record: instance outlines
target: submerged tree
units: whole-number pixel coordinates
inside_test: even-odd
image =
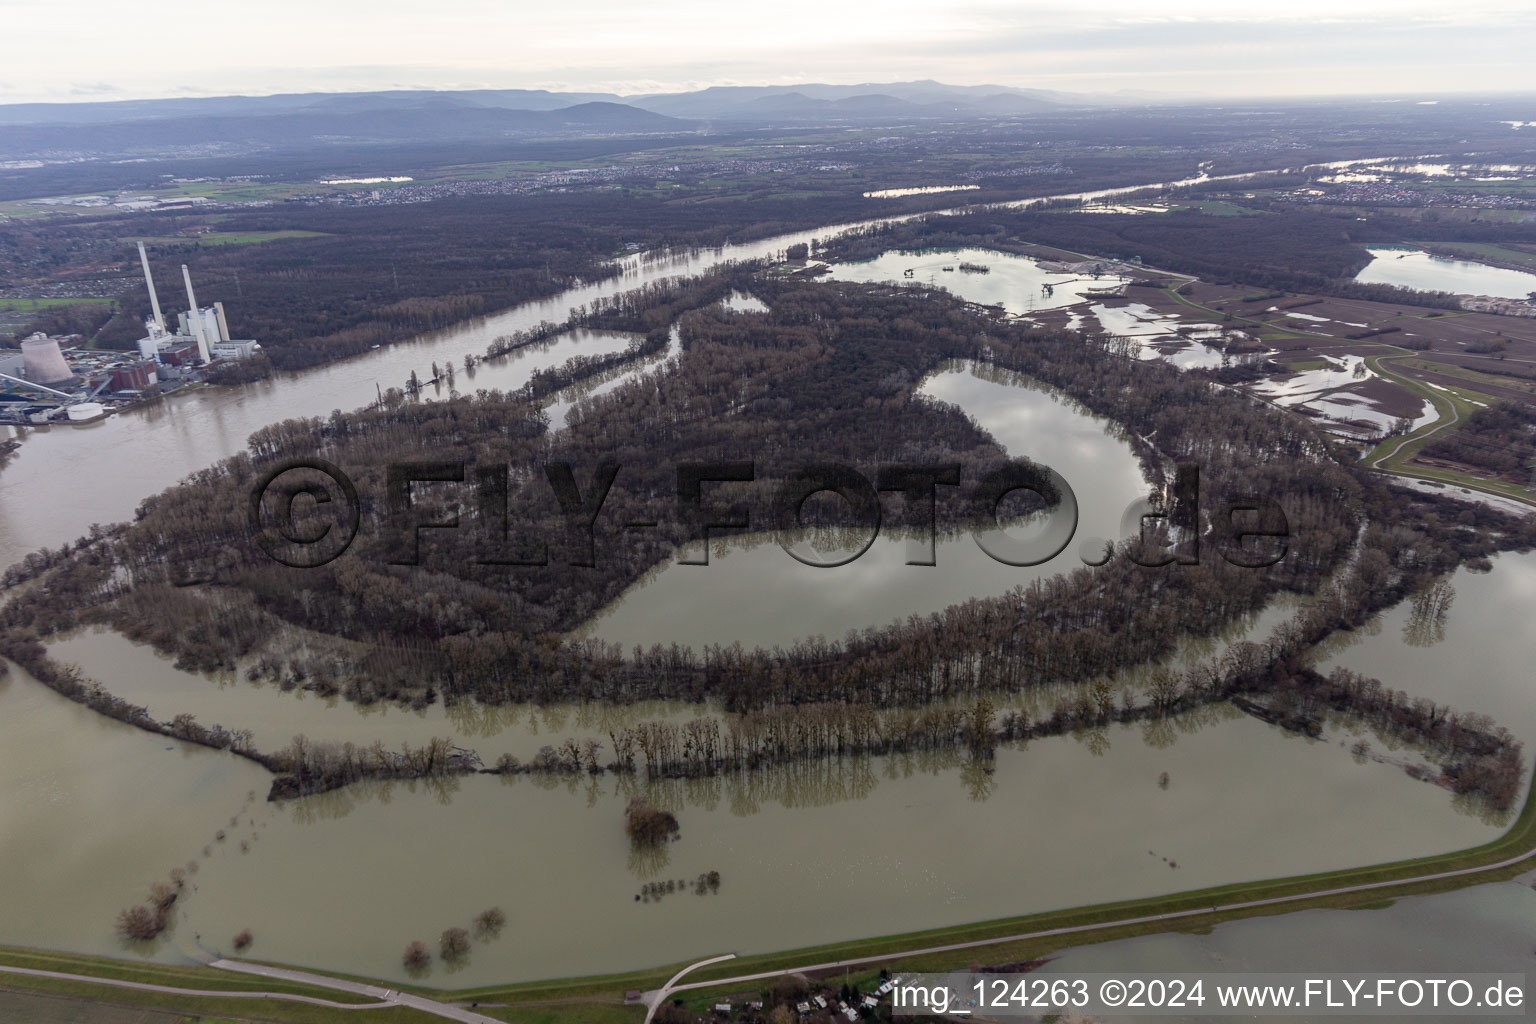
[[[460,959],[468,953],[470,946],[469,934],[467,930],[459,927],[454,927],[445,930],[440,936],[440,956],[446,961],[452,961]]]
[[[505,925],[507,918],[501,907],[493,906],[481,912],[475,919],[475,930],[482,937],[493,937],[498,934]]]
[[[627,804],[625,830],[632,843],[637,846],[651,847],[658,846],[676,837],[680,831],[679,823],[672,813],[655,807],[642,797],[636,797]]]
[[[119,914],[116,927],[118,932],[122,937],[138,941],[148,941],[158,936],[165,926],[164,918],[150,907],[140,904],[123,910]]]
[[[409,943],[404,952],[402,958],[403,965],[407,970],[418,971],[424,969],[429,965],[431,958],[429,949],[425,943],[418,940]]]
[[[1448,580],[1441,579],[1414,595],[1411,603],[1409,620],[1404,627],[1404,642],[1413,647],[1430,647],[1445,640],[1445,626],[1449,611],[1455,596],[1455,590]]]

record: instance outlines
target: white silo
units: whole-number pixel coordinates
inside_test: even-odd
[[[74,375],[63,356],[57,341],[40,334],[35,334],[21,342],[24,365],[24,375],[29,381],[39,384],[50,384],[69,379]]]

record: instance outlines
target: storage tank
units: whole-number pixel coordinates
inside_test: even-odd
[[[79,422],[88,421],[100,418],[105,415],[106,409],[101,403],[87,402],[80,402],[67,407],[67,417],[72,422]]]
[[[51,384],[69,379],[73,374],[63,356],[57,341],[38,334],[22,341],[21,346],[24,363],[24,375],[29,381],[39,384]]]

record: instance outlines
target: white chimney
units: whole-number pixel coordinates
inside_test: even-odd
[[[167,333],[151,272],[144,243],[141,240],[138,244],[138,249],[151,302],[154,322],[161,335]]]
[[[198,345],[199,357],[204,364],[212,361],[206,326],[197,304],[188,266],[184,264],[182,267],[189,305],[189,326]]]

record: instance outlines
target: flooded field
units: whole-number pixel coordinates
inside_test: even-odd
[[[1457,810],[1443,792],[1383,765],[1358,763],[1338,742],[1305,740],[1234,712],[1215,710],[1149,726],[1115,726],[1083,739],[1059,738],[999,751],[993,775],[974,771],[958,755],[844,760],[733,777],[649,785],[611,776],[563,779],[477,776],[443,782],[365,785],[278,805],[262,803],[266,773],[226,754],[188,747],[101,718],[46,691],[14,667],[0,694],[0,769],[23,782],[0,797],[0,848],[12,869],[0,882],[8,911],[0,940],[107,954],[180,959],[184,948],[223,947],[243,927],[257,936],[251,956],[396,979],[401,948],[500,904],[510,925],[451,974],[438,965],[430,983],[456,987],[486,983],[647,966],[731,949],[747,953],[1434,852],[1484,841],[1498,829]],[[174,866],[197,864],[171,933],[149,950],[129,949],[111,934],[113,916]],[[634,857],[622,831],[622,808],[639,786],[682,821],[682,837],[656,857]],[[645,881],[693,878],[712,869],[723,875],[718,894],[680,892],[650,904],[634,900]]]
[[[981,186],[973,184],[963,184],[961,185],[940,185],[895,188],[867,191],[862,193],[863,198],[895,198],[918,195],[977,190]]]
[[[943,288],[969,301],[999,307],[1028,321],[1027,314],[1088,303],[1089,315],[1074,310],[1067,329],[1095,330],[1136,340],[1142,359],[1165,359],[1181,368],[1222,366],[1222,344],[1234,333],[1213,325],[1187,325],[1175,314],[1158,312],[1145,304],[1101,301],[1120,292],[1129,279],[1113,274],[1081,269],[1082,264],[1061,263],[979,248],[915,252],[893,250],[871,260],[831,265],[830,280],[873,281]]]
[[[1090,311],[1104,333],[1134,339],[1138,345],[1140,357],[1146,359],[1165,359],[1182,369],[1220,367],[1227,358],[1222,346],[1231,336],[1246,337],[1240,332],[1231,332],[1214,325],[1185,326],[1177,315],[1156,311],[1142,302],[1113,307],[1099,302],[1090,306]]]
[[[1327,428],[1335,432],[1355,436],[1379,436],[1398,429],[1410,431],[1434,421],[1438,415],[1431,403],[1382,378],[1358,355],[1328,355],[1317,360],[1322,366],[1273,376],[1247,386],[1248,390],[1278,405],[1323,419]]]
[[[870,260],[832,265],[826,279],[841,281],[910,283],[921,287],[941,287],[966,300],[985,305],[996,305],[1013,314],[1070,306],[1094,294],[1112,294],[1127,282],[1125,278],[1107,274],[1082,273],[1056,269],[1038,259],[980,248],[965,248],[954,250],[910,252],[892,250]],[[964,269],[968,267],[986,268],[985,272]]]

